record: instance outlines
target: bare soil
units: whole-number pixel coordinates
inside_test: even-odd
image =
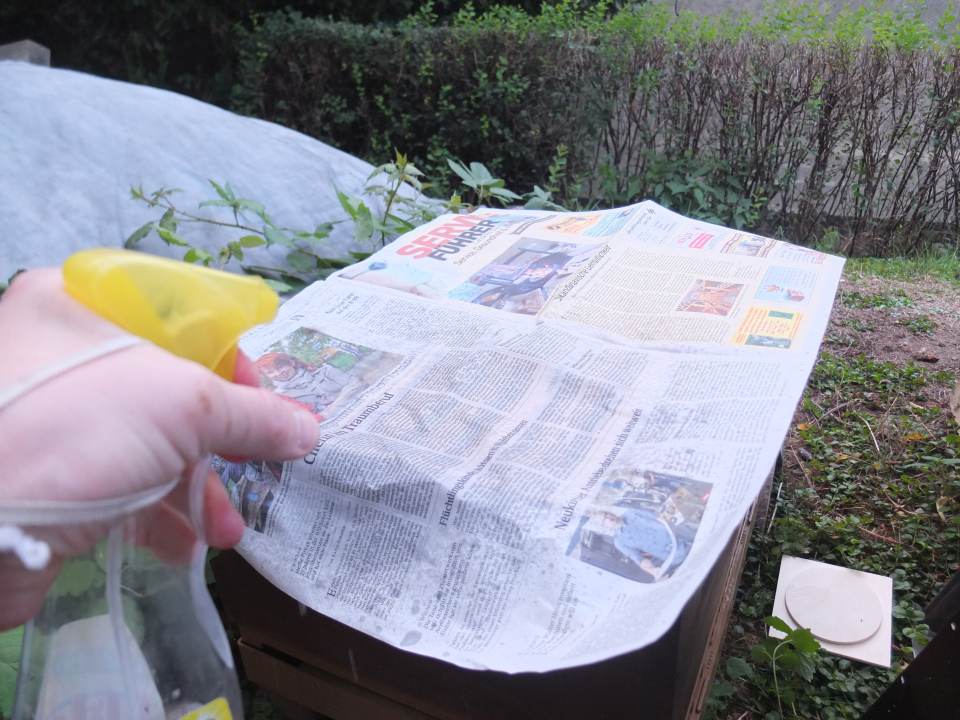
[[[845,277],[841,283],[823,347],[826,351],[846,357],[863,354],[875,360],[903,364],[911,361],[935,369],[960,374],[960,288],[947,282],[928,278],[912,281],[894,280],[877,277]],[[875,296],[897,297],[904,296],[909,299],[910,305],[889,307],[854,307],[858,294],[860,298]],[[920,330],[929,326],[929,331]]]

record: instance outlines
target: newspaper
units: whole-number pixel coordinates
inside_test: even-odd
[[[323,427],[318,444],[305,458],[289,463],[218,463],[219,472],[248,526],[239,550],[259,572],[303,604],[395,646],[467,667],[511,672],[546,671],[594,662],[653,643],[670,627],[708,573],[761,487],[777,456],[822,339],[842,268],[842,260],[807,248],[684,218],[649,201],[621,209],[580,213],[496,209],[439,218],[285,303],[276,322],[253,331],[241,342],[270,387],[310,409]]]

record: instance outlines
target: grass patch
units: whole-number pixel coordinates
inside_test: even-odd
[[[913,318],[898,320],[898,324],[908,328],[913,334],[930,334],[936,329],[937,325],[935,321],[928,315],[920,315]]]
[[[900,280],[915,280],[923,278],[934,278],[960,284],[960,254],[956,251],[950,252],[930,252],[908,257],[886,258],[852,258],[847,260],[845,271],[847,275],[853,278],[868,276],[875,276]]]
[[[857,332],[873,332],[876,328],[876,324],[856,318],[851,318],[844,321],[844,325]]]
[[[727,641],[725,677],[718,676],[708,717],[719,718],[781,718],[777,705],[783,704],[783,718],[858,718],[914,655],[913,644],[927,641],[922,610],[960,563],[960,441],[955,420],[941,406],[954,378],[949,372],[932,372],[912,364],[900,365],[859,357],[849,359],[822,352],[803,400],[799,421],[788,438],[773,521],[755,530]],[[821,653],[814,658],[812,678],[792,704],[779,702],[769,669],[756,661],[750,650],[764,640],[764,619],[770,612],[781,557],[784,553],[891,576],[894,582],[894,667],[888,671]]]
[[[847,307],[860,309],[871,308],[893,308],[908,307],[912,305],[912,301],[903,290],[899,289],[889,293],[864,294],[857,291],[846,292],[841,297],[842,303]]]

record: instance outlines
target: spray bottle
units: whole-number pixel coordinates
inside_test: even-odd
[[[39,614],[26,626],[13,716],[14,720],[237,720],[243,718],[240,694],[227,637],[206,587],[202,496],[209,465],[208,459],[195,465],[185,487],[171,494],[179,479],[145,493],[100,501],[30,504],[8,519],[0,509],[0,522],[17,522],[26,537],[43,537],[45,528],[79,533],[108,527],[107,537],[86,556],[69,560]],[[233,378],[237,341],[244,331],[275,316],[278,296],[258,278],[239,276],[128,251],[100,249],[79,252],[66,261],[63,270],[66,291],[87,307],[122,328],[177,355],[202,364],[228,380]],[[195,539],[185,556],[161,559],[136,543],[139,513],[166,497],[191,524]],[[42,541],[21,542],[23,562],[42,568],[50,554]]]

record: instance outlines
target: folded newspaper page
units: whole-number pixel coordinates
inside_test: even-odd
[[[277,587],[319,612],[398,647],[467,667],[511,672],[546,671],[599,661],[652,643],[668,630],[709,571],[755,498],[775,461],[821,343],[844,261],[814,250],[682,217],[649,201],[621,209],[578,213],[494,209],[441,217],[288,301],[275,322],[252,332],[241,342],[270,387],[310,409],[323,428],[318,444],[306,457],[291,463],[218,463],[218,471],[249,526],[238,550]]]

